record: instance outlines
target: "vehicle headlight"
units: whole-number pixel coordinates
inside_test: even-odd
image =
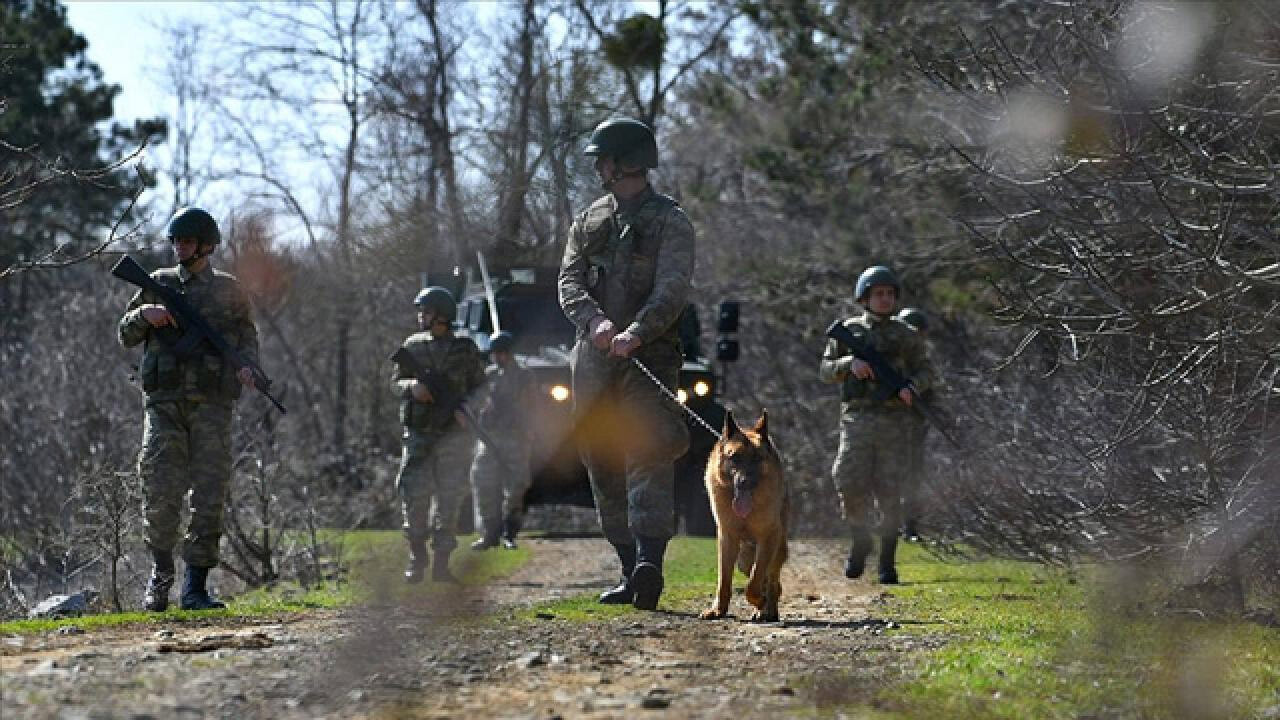
[[[550,396],[557,402],[564,402],[568,400],[570,396],[570,391],[568,387],[564,385],[559,384],[551,386],[549,391]]]
[[[677,388],[677,398],[679,402],[683,404],[688,401],[688,392],[683,388]]]
[[[693,391],[696,396],[701,397],[707,396],[710,392],[711,388],[709,383],[704,380],[697,380],[693,386]]]

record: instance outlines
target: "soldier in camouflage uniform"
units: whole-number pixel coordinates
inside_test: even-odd
[[[903,539],[909,542],[919,542],[918,521],[920,513],[921,493],[926,479],[925,454],[925,445],[929,424],[921,413],[912,413],[915,434],[910,445],[913,454],[908,481],[902,489]],[[922,338],[927,338],[927,317],[920,309],[908,307],[898,312],[897,319],[907,324],[919,333]],[[921,394],[921,399],[932,404],[932,397],[936,389],[932,388]]]
[[[404,576],[409,583],[421,583],[428,563],[426,540],[431,535],[431,574],[434,581],[455,582],[447,562],[456,544],[457,517],[467,488],[467,471],[471,464],[474,441],[459,410],[437,402],[425,384],[416,379],[411,369],[397,362],[391,380],[391,389],[401,400],[401,419],[403,426],[403,454],[396,485],[402,501],[404,532],[409,546],[410,560]],[[420,291],[414,302],[421,331],[409,336],[402,345],[425,370],[439,374],[453,393],[465,398],[482,384],[485,365],[472,339],[454,336],[451,325],[456,313],[456,304],[448,289],[433,287]]]
[[[178,325],[163,304],[148,291],[140,291],[130,302],[118,325],[118,339],[125,348],[145,344],[139,373],[144,393],[144,429],[138,467],[143,486],[145,538],[154,562],[143,605],[149,611],[165,611],[174,579],[173,547],[177,544],[184,497],[190,492],[190,518],[182,549],[186,569],[180,604],[183,609],[206,609],[226,607],[205,589],[209,570],[218,565],[224,506],[230,486],[232,410],[243,386],[254,386],[250,368],[234,368],[206,342],[192,354],[178,355],[161,337],[160,329]],[[211,267],[209,257],[221,240],[217,222],[200,208],[179,209],[167,226],[167,235],[177,254],[180,265],[151,273],[156,281],[183,293],[191,306],[247,360],[257,364],[258,340],[248,298],[235,277]]]
[[[501,541],[506,548],[514,549],[523,514],[523,498],[530,485],[529,458],[530,448],[527,412],[534,401],[533,375],[518,363],[514,354],[514,337],[506,332],[499,332],[490,341],[490,351],[494,364],[486,369],[486,392],[477,417],[483,429],[497,447],[491,447],[479,438],[471,471],[471,482],[480,538],[471,545],[472,549],[482,550],[494,547]]]
[[[861,274],[855,287],[855,299],[864,306],[864,312],[843,322],[855,336],[867,338],[873,347],[910,382],[910,387],[877,403],[878,384],[870,365],[853,356],[848,348],[834,339],[829,340],[819,369],[822,382],[841,384],[842,409],[840,443],[832,474],[854,540],[844,570],[849,579],[861,576],[873,543],[867,524],[873,505],[878,507],[881,520],[876,530],[880,537],[879,579],[882,584],[897,584],[895,553],[902,513],[900,492],[910,481],[917,436],[912,405],[916,396],[928,390],[934,377],[922,337],[908,325],[893,316],[901,287],[890,268],[875,265]]]
[[[583,433],[580,443],[604,535],[615,548],[622,566],[622,583],[600,596],[600,602],[655,609],[663,587],[662,564],[666,546],[674,531],[674,461],[688,449],[690,432],[681,411],[628,359],[634,356],[644,363],[668,389],[676,389],[682,358],[676,323],[687,302],[694,262],[695,230],[674,199],[655,192],[648,183],[647,170],[657,166],[656,138],[647,126],[633,119],[610,119],[597,126],[584,153],[595,156],[595,168],[607,193],[574,218],[559,276],[559,303],[578,332],[571,358],[575,407]]]

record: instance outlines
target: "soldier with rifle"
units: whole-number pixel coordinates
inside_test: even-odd
[[[414,300],[420,331],[409,336],[392,358],[396,366],[391,379],[391,389],[401,400],[401,421],[403,425],[403,451],[397,486],[402,502],[404,531],[409,547],[409,563],[404,576],[408,583],[422,582],[430,559],[432,580],[443,582],[457,582],[449,568],[449,557],[456,545],[457,517],[468,486],[467,474],[475,444],[468,426],[477,430],[464,413],[463,400],[483,383],[485,365],[473,340],[455,336],[451,327],[456,314],[456,303],[451,293],[443,287],[429,287],[419,292]],[[430,534],[432,555],[428,559],[426,543]]]
[[[864,307],[862,314],[834,323],[828,331],[829,338],[820,366],[820,380],[841,386],[842,411],[839,448],[833,467],[833,477],[852,536],[852,545],[845,566],[845,576],[852,579],[861,576],[873,547],[872,528],[880,536],[879,581],[883,584],[898,583],[895,556],[902,511],[900,494],[909,482],[915,455],[911,443],[919,441],[913,413],[924,411],[925,420],[936,421],[920,397],[935,381],[924,341],[916,331],[894,315],[901,287],[894,273],[886,266],[874,266],[861,273],[855,286],[855,300]],[[878,507],[880,519],[875,528],[867,527],[873,507]]]
[[[143,488],[146,545],[152,554],[153,567],[144,598],[145,609],[158,612],[166,610],[175,573],[173,551],[178,540],[183,500],[190,491],[190,519],[182,546],[185,574],[180,600],[182,609],[201,610],[226,607],[210,594],[206,586],[209,571],[219,564],[219,543],[223,530],[223,513],[231,476],[231,429],[234,404],[243,385],[266,391],[269,382],[258,366],[258,340],[248,297],[235,277],[212,267],[209,258],[221,240],[217,222],[203,209],[192,207],[180,209],[168,223],[167,234],[180,264],[147,275],[126,255],[112,272],[141,287],[117,325],[119,341],[126,348],[145,345],[139,372],[144,397],[144,428],[138,469]]]
[[[504,330],[491,337],[489,348],[493,364],[486,371],[486,384],[476,422],[479,438],[470,476],[480,538],[471,545],[472,549],[485,550],[501,544],[510,550],[517,547],[517,536],[523,517],[523,498],[532,480],[529,464],[531,430],[528,414],[534,402],[534,379],[530,371],[521,366],[514,353],[514,336]]]

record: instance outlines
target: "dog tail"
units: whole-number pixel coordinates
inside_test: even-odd
[[[753,540],[745,539],[740,542],[737,564],[739,570],[745,575],[750,576],[754,564],[756,553],[756,544]]]

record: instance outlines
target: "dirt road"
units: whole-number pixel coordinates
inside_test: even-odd
[[[892,620],[878,611],[881,588],[865,581],[849,582],[840,575],[841,548],[827,541],[796,541],[783,575],[782,623],[747,624],[740,577],[732,609],[739,618],[705,622],[696,618],[710,597],[664,612],[631,614],[611,620],[576,622],[549,616],[530,622],[495,622],[492,615],[508,609],[598,590],[615,580],[609,549],[601,539],[529,539],[533,559],[512,576],[485,587],[432,596],[412,606],[389,604],[249,621],[220,620],[201,627],[96,630],[90,633],[3,638],[0,649],[5,719],[18,718],[528,718],[768,718],[789,716],[866,700],[927,642],[882,633]],[[172,649],[204,640],[204,652],[176,652]]]

